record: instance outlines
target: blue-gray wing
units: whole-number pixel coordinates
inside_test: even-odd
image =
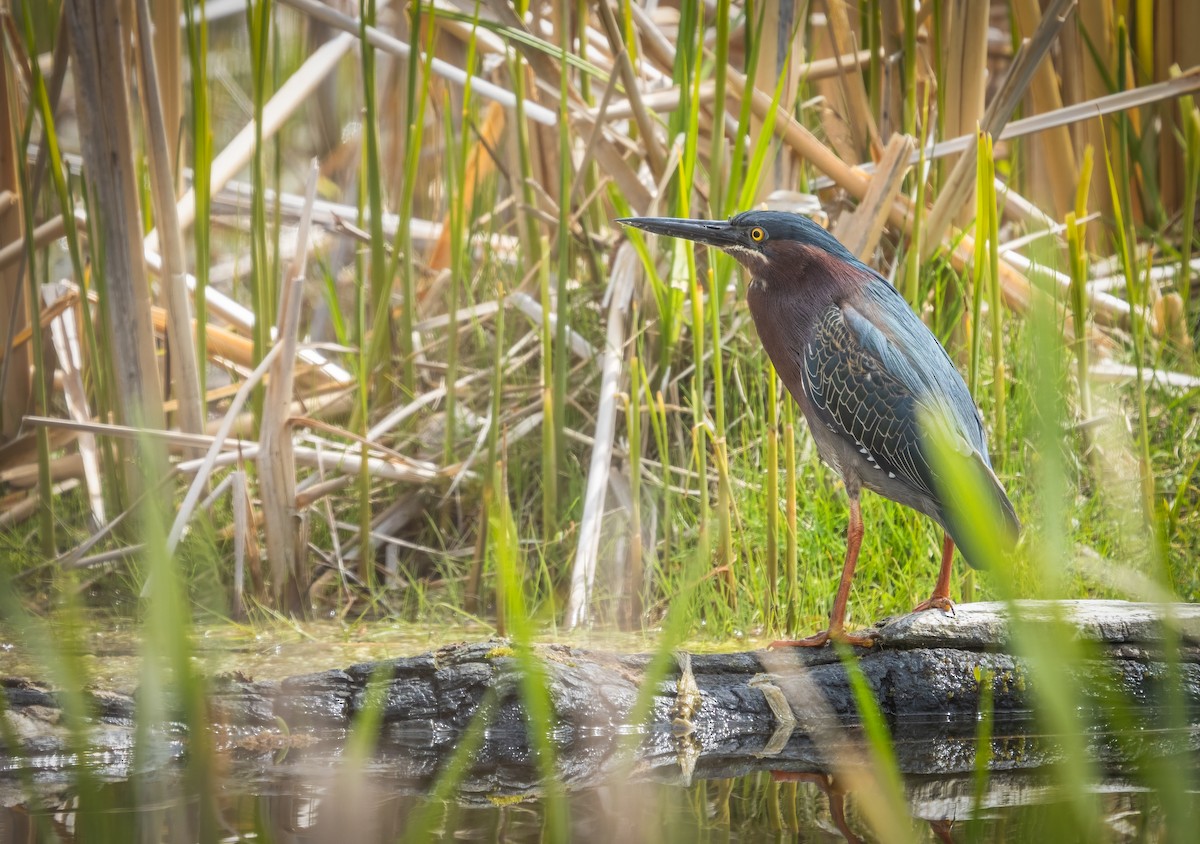
[[[892,285],[877,277],[867,284],[856,303],[848,322],[864,348],[873,355],[931,410],[937,410],[947,419],[954,434],[962,437],[990,469],[990,462],[982,419],[966,385],[945,350]]]
[[[820,423],[855,447],[873,469],[903,483],[915,493],[936,500],[933,474],[921,448],[919,410],[923,393],[914,387],[914,374],[903,370],[909,366],[886,349],[887,340],[853,306],[835,304],[827,308],[819,317],[813,337],[803,350],[802,385]],[[862,478],[869,486],[872,478]]]

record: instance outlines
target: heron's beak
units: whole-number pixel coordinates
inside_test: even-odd
[[[664,217],[636,217],[632,218],[618,218],[616,222],[657,234],[690,240],[724,249],[733,246],[744,245],[741,232],[726,221],[700,220]]]

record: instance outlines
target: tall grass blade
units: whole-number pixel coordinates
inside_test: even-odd
[[[246,7],[249,38],[254,122],[254,147],[251,162],[253,192],[250,202],[251,279],[250,283],[251,305],[255,318],[253,330],[253,361],[256,365],[263,359],[270,345],[270,329],[275,317],[275,287],[267,245],[267,219],[266,204],[267,187],[263,125],[263,109],[269,96],[268,75],[273,14],[273,0],[250,0]],[[265,393],[262,387],[255,390],[252,405],[256,429],[260,420]]]
[[[766,486],[765,491],[766,531],[765,565],[766,585],[766,597],[764,611],[764,625],[767,631],[776,630],[780,620],[778,588],[779,478],[778,429],[779,425],[778,412],[779,403],[778,388],[778,377],[773,365],[767,364],[767,375]]]
[[[491,499],[488,513],[489,535],[498,583],[498,598],[504,602],[506,625],[513,644],[516,667],[519,672],[519,689],[525,709],[527,728],[542,786],[549,841],[564,841],[568,839],[568,813],[556,767],[556,751],[553,738],[555,724],[546,669],[533,649],[534,626],[526,605],[524,576],[516,524],[512,514],[503,461],[493,466],[493,489],[497,492]]]
[[[365,363],[368,373],[374,372],[386,361],[390,360],[392,351],[391,310],[388,303],[392,285],[387,263],[386,244],[383,226],[383,207],[382,186],[384,182],[381,162],[376,93],[375,50],[367,38],[367,29],[376,25],[376,0],[359,0],[359,53],[363,88],[364,118],[361,130],[364,141],[364,184],[368,198],[369,246],[369,312],[373,315],[371,337]],[[385,400],[389,390],[380,391]],[[410,182],[407,190],[414,190]]]
[[[195,337],[201,397],[207,393],[207,318],[206,295],[211,263],[210,242],[211,172],[213,145],[208,93],[208,60],[209,50],[206,0],[184,0],[185,30],[189,68],[190,127],[191,131],[193,183],[195,198],[194,245],[195,257],[194,273],[196,281],[194,293],[196,327]]]

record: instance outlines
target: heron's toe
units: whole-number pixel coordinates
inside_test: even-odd
[[[866,648],[871,647],[875,644],[875,638],[873,634],[865,632],[857,633],[849,633],[842,630],[824,630],[803,639],[791,640],[781,640],[770,643],[769,649],[778,649],[792,647],[820,647],[831,642]]]
[[[869,648],[875,644],[875,638],[873,634],[865,632],[855,633],[848,633],[844,631],[831,636],[832,640],[845,644],[858,647]]]
[[[952,600],[947,597],[934,596],[917,605],[912,612],[917,613],[932,609],[937,609],[952,616],[955,616],[955,606]]]
[[[828,630],[823,630],[811,636],[802,639],[790,640],[778,640],[771,643],[768,648],[773,650],[791,647],[819,647],[824,645],[831,640],[830,634]]]

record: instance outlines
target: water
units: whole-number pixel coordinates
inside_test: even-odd
[[[772,774],[765,763],[760,770],[684,784],[665,780],[661,772],[566,791],[572,841],[800,841],[877,840],[869,819],[883,797],[847,788],[835,778],[814,774],[800,776]],[[255,773],[235,762],[217,781],[221,839],[300,842],[401,842],[424,804],[428,782],[409,780],[378,759],[357,775],[339,771],[332,759],[300,756]],[[888,840],[951,841],[1081,841],[1069,798],[1047,768],[991,771],[982,786],[973,776],[908,776],[903,783],[905,817]],[[105,780],[91,798],[83,798],[69,782],[35,778],[36,805],[26,799],[11,772],[0,779],[0,842],[39,841],[38,830],[55,832],[63,841],[135,841],[138,830],[151,831],[142,841],[196,841],[197,805],[185,784],[182,767],[173,767],[144,779]],[[546,823],[546,806],[535,787],[524,793],[463,792],[457,800],[438,805],[430,837],[438,840],[541,841]],[[1125,772],[1107,770],[1090,788],[1096,823],[1107,841],[1166,841],[1163,800]],[[1196,793],[1186,794],[1195,811]]]

